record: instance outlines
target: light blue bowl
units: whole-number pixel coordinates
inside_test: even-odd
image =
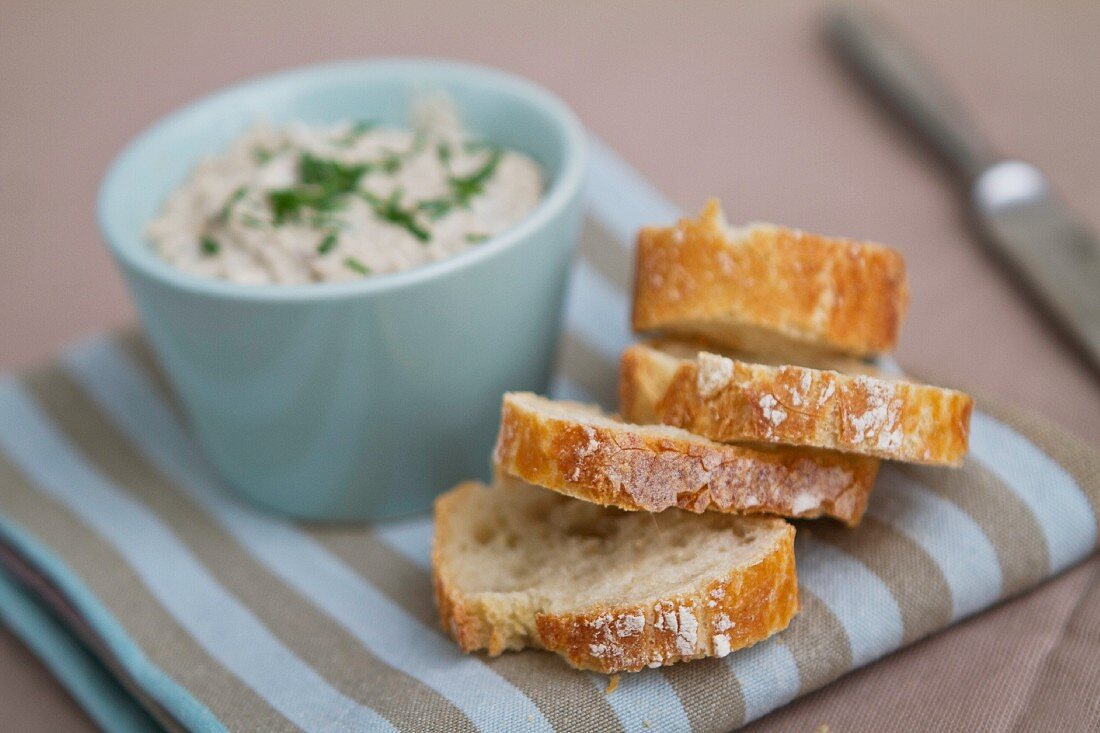
[[[230,88],[177,111],[141,135],[118,156],[102,183],[98,204],[101,229],[125,275],[149,339],[208,458],[232,488],[257,504],[297,517],[342,520],[378,518],[427,509],[435,495],[461,479],[486,475],[503,391],[515,389],[545,390],[556,343],[568,267],[579,233],[586,147],[581,124],[563,103],[543,89],[514,76],[480,67],[438,60],[387,60],[339,63],[285,72]],[[221,150],[256,120],[323,122],[367,118],[404,126],[411,93],[420,89],[443,90],[453,98],[466,125],[478,136],[531,155],[548,173],[547,195],[519,226],[465,253],[414,269],[355,282],[301,286],[249,286],[192,276],[162,261],[151,250],[143,232],[170,193],[181,184],[201,157]]]

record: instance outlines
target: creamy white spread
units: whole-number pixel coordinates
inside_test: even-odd
[[[148,235],[156,252],[179,269],[209,277],[254,284],[294,284],[350,280],[407,269],[462,252],[514,226],[534,208],[543,194],[542,170],[529,156],[474,139],[464,132],[450,104],[435,98],[416,107],[411,131],[349,121],[324,127],[295,122],[280,129],[259,123],[221,154],[202,160],[187,181],[170,196],[160,216],[148,226]]]

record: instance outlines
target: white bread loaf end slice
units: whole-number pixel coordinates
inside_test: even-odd
[[[513,480],[491,488],[476,482],[463,483],[437,499],[432,556],[434,588],[442,624],[464,651],[487,650],[490,655],[530,647],[557,652],[573,667],[604,673],[633,671],[728,653],[758,642],[785,628],[799,609],[792,526],[779,518],[738,516],[710,513],[698,516],[674,509],[655,515],[602,507]]]

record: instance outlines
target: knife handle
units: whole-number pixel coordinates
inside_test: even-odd
[[[969,184],[999,158],[969,119],[961,110],[934,73],[912,53],[882,21],[866,10],[844,2],[833,10],[827,26],[828,39],[845,61],[855,68],[871,87],[894,107],[896,111],[915,127]]]

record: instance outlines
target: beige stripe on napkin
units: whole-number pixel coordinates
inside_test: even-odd
[[[952,607],[950,590],[941,570],[932,558],[914,541],[874,517],[865,515],[857,531],[853,531],[835,522],[799,522],[798,532],[808,532],[858,560],[878,576],[889,588],[901,611],[904,630],[903,645],[946,625],[950,620]]]
[[[744,698],[739,681],[732,673],[725,659],[709,658],[696,662],[665,667],[660,670],[677,694],[693,730],[713,730],[728,726],[728,721],[734,720],[738,725],[744,720],[745,710]]]
[[[823,602],[813,594],[802,588],[800,594],[802,609],[781,636],[794,657],[800,676],[800,695],[817,689],[835,679],[834,670],[849,669],[852,664],[852,649],[847,635],[839,621]]]

